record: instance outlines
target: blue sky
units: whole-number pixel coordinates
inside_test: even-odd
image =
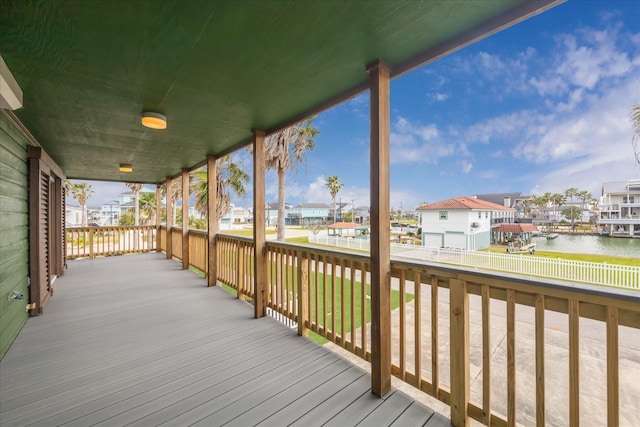
[[[562,191],[570,187],[589,190],[597,198],[602,182],[640,178],[640,167],[634,162],[629,107],[640,103],[640,1],[578,1],[570,1],[431,64],[424,66],[391,82],[391,203],[393,208],[413,209],[423,202],[434,202],[451,197],[480,193],[521,191],[526,194]],[[344,202],[354,200],[357,206],[369,204],[368,93],[318,115],[313,124],[321,131],[316,141],[316,149],[307,155],[307,162],[287,178],[287,201],[294,204],[302,202],[331,202],[324,183],[327,176],[337,175],[344,186],[338,196]],[[88,204],[96,205],[113,198],[127,187],[114,183],[92,183],[95,192]],[[277,201],[277,182],[275,174],[269,174],[267,181],[267,199]],[[250,171],[252,162],[244,151],[235,156]],[[252,204],[249,191],[248,197],[234,203],[247,207]]]

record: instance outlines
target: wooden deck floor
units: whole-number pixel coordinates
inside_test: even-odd
[[[369,425],[380,426],[448,426],[450,421],[396,390],[382,400],[371,394],[369,374],[270,318],[252,319],[252,307],[219,288],[207,288],[203,279],[157,253],[91,260],[70,261],[66,274],[54,283],[55,292],[43,316],[30,319],[0,364],[0,425],[7,426],[173,425],[298,426],[332,425],[337,426]]]

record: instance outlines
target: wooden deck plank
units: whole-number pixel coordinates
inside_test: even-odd
[[[147,381],[141,381],[135,374],[135,381],[131,381],[130,384],[121,384],[116,387],[103,389],[100,391],[92,392],[91,396],[81,396],[69,403],[64,402],[59,406],[71,406],[64,413],[60,413],[57,417],[44,419],[43,426],[57,421],[82,419],[86,417],[96,419],[100,414],[119,413],[120,407],[123,403],[130,407],[143,404],[151,401],[158,396],[162,396],[177,389],[184,391],[186,386],[192,386],[202,380],[212,380],[212,376],[217,373],[224,373],[228,375],[234,372],[226,369],[229,363],[234,363],[238,353],[232,353],[223,357],[215,356],[201,361],[191,366],[180,365],[184,362],[178,358],[171,363],[178,369],[155,372],[155,378]],[[248,347],[247,350],[241,349],[249,360],[260,357],[263,353],[250,352],[252,348]],[[241,369],[249,364],[245,364],[238,367]],[[273,357],[282,357],[280,353]],[[99,382],[95,387],[100,387]],[[95,399],[89,400],[92,396]]]
[[[393,393],[363,419],[357,424],[363,426],[374,425],[378,424],[383,425],[390,425],[409,408],[414,401],[407,396],[401,393]]]
[[[304,427],[316,427],[324,425],[328,421],[342,411],[354,401],[358,399],[362,396],[370,393],[370,377],[366,375],[359,378],[344,388],[336,391],[334,395],[292,423],[291,426]]]
[[[366,393],[353,402],[335,416],[328,421],[325,425],[330,427],[333,426],[339,427],[344,426],[355,426],[387,399],[393,396],[397,392],[393,390],[383,398],[379,398],[371,393]]]
[[[101,425],[186,425],[200,422],[204,425],[218,425],[224,422],[240,425],[280,425],[289,424],[309,426],[365,419],[375,408],[389,405],[388,413],[398,420],[432,419],[432,411],[395,392],[392,400],[381,400],[370,393],[370,375],[270,318],[254,319],[251,306],[217,287],[208,287],[205,280],[158,253],[69,262],[69,270],[54,283],[55,293],[43,316],[30,319],[0,364],[0,417],[3,426]]]
[[[231,420],[254,406],[261,404],[272,395],[278,393],[287,388],[290,382],[303,378],[337,361],[328,355],[316,352],[313,357],[303,359],[291,365],[294,369],[284,369],[265,372],[265,375],[255,377],[250,380],[231,389],[219,393],[212,398],[208,396],[203,396],[199,398],[206,400],[203,404],[171,420],[165,425],[172,426],[195,425],[215,414],[215,424],[221,424]],[[208,425],[205,421],[204,425]]]
[[[335,390],[341,390],[365,376],[366,372],[354,366],[350,366],[349,368],[338,375],[331,378],[308,393],[298,399],[293,401],[281,410],[280,410],[256,425],[264,427],[278,427],[295,422],[307,414],[315,408],[334,405],[324,403],[335,395]]]
[[[153,411],[149,411],[136,421],[136,425],[153,425],[163,420],[167,421],[167,425],[189,425],[202,419],[214,412],[219,411],[239,400],[246,398],[254,390],[263,388],[269,390],[282,382],[289,372],[289,367],[298,366],[293,372],[294,376],[300,370],[305,369],[303,360],[307,359],[312,363],[317,363],[320,367],[333,361],[325,355],[319,352],[311,346],[311,350],[305,353],[297,350],[281,354],[278,358],[286,362],[273,365],[274,371],[265,370],[265,365],[259,365],[238,374],[232,376],[221,382],[187,395],[182,391],[177,394],[171,394],[164,399],[151,402]],[[289,365],[287,362],[289,357],[299,358],[298,363]]]
[[[152,362],[140,368],[121,372],[112,372],[113,376],[77,387],[71,386],[67,389],[37,401],[32,401],[12,411],[3,412],[3,416],[7,419],[13,419],[13,412],[22,417],[28,411],[30,419],[39,419],[38,416],[45,418],[58,415],[57,419],[74,419],[89,412],[96,400],[103,407],[115,402],[127,399],[143,391],[152,389],[198,372],[204,368],[219,363],[233,360],[236,354],[232,350],[243,352],[251,349],[251,343],[244,343],[242,347],[234,347],[218,354],[207,352],[208,347],[193,355],[185,355],[179,360],[172,358],[165,358],[158,362]],[[265,340],[273,339],[278,334],[271,334],[261,338],[255,337],[257,344]],[[225,346],[225,341],[219,343]],[[50,420],[55,421],[56,417]],[[64,413],[73,410],[73,412]]]
[[[329,380],[343,374],[351,365],[345,360],[343,361],[338,361],[292,384],[281,392],[272,394],[260,404],[253,407],[235,418],[226,425],[230,426],[243,427],[247,425],[255,425],[265,420],[289,405],[302,406],[302,403],[299,398],[309,393]],[[282,416],[278,416],[285,425],[287,420]],[[316,402],[304,402],[314,406]]]
[[[417,402],[413,402],[405,411],[389,425],[395,427],[414,426],[424,426],[429,420],[435,412]]]

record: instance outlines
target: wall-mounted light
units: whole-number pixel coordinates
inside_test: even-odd
[[[148,128],[155,129],[166,129],[167,125],[167,120],[166,116],[158,113],[150,112],[143,112],[142,114],[141,121],[142,125]]]
[[[119,167],[119,171],[122,172],[129,173],[133,171],[133,169],[132,165],[128,164],[120,164]]]

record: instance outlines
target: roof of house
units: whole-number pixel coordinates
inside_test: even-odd
[[[271,210],[277,210],[278,208],[279,203],[277,202],[269,202],[271,203],[267,203],[267,208]],[[293,207],[293,205],[289,203],[285,202],[285,209],[289,209]]]
[[[513,211],[514,209],[509,207],[479,199],[466,196],[459,196],[461,197],[452,198],[437,202],[420,206],[416,210],[502,210]]]
[[[626,193],[631,191],[635,192],[640,190],[640,180],[627,180],[629,181],[613,182],[604,182],[602,185],[602,195],[611,194]]]
[[[336,222],[336,223],[329,225],[328,228],[337,229],[354,229],[360,225],[353,222]]]
[[[471,196],[472,197],[490,202],[501,205],[504,205],[504,199],[508,197],[510,200],[510,205],[511,207],[515,204],[516,200],[528,199],[530,197],[523,195],[523,192],[506,192],[504,193],[495,193],[479,194]]]
[[[308,209],[312,208],[321,209],[328,209],[332,207],[327,204],[319,203],[301,203],[296,206],[293,208],[304,209]]]
[[[538,231],[535,225],[526,223],[503,223],[498,227],[491,230],[497,232],[503,232],[518,233]]]

